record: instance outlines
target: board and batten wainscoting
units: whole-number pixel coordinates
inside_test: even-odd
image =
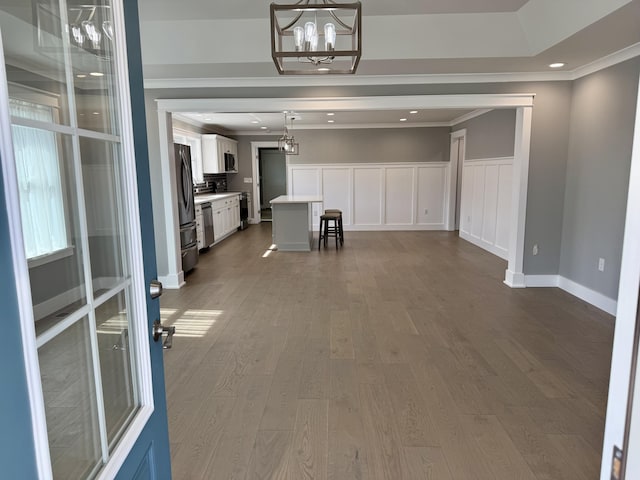
[[[449,230],[447,222],[449,205],[449,179],[450,171],[449,162],[426,162],[406,164],[397,163],[379,164],[356,164],[288,165],[288,192],[293,195],[322,195],[324,200],[323,204],[313,204],[313,224],[316,229],[319,223],[319,215],[323,208],[337,208],[343,211],[343,222],[345,230]]]
[[[513,157],[470,160],[464,160],[462,174],[462,186],[460,216],[460,237],[506,260],[508,256],[512,187]]]

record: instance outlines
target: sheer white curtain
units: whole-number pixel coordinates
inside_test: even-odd
[[[69,246],[68,242],[64,208],[62,185],[60,171],[58,145],[55,133],[48,131],[13,124],[12,131],[19,188],[24,241],[27,258],[31,258],[49,254]],[[18,100],[10,99],[11,115],[23,118],[53,123],[53,108]]]

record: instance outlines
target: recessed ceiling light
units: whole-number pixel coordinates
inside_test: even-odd
[[[264,126],[259,127],[264,130],[265,130],[269,127]]]
[[[403,122],[407,121],[407,118],[401,118],[400,121]]]
[[[328,120],[328,123],[333,123],[336,121],[332,120]]]
[[[316,70],[319,72],[326,72],[330,71],[330,68],[326,67],[321,67]]]
[[[253,124],[257,124],[260,122],[257,120],[252,120],[251,123]]]
[[[549,63],[549,67],[552,68],[561,68],[565,66],[566,64],[562,62],[558,62],[550,64]]]
[[[96,77],[100,77],[104,76],[104,73],[100,72],[90,72],[89,76],[90,75]]]
[[[94,112],[96,111],[92,112],[93,115],[100,115],[100,112]]]
[[[408,113],[412,114],[417,114],[418,112],[417,110],[413,110]]]
[[[336,114],[332,112],[328,112],[327,115],[328,116],[333,116]]]
[[[85,78],[88,76],[85,74],[77,74],[76,77],[79,78]]]

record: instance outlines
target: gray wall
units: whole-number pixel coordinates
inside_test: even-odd
[[[496,109],[455,126],[451,131],[456,131],[466,129],[465,159],[481,159],[505,157],[510,157],[514,155],[515,128],[516,114],[515,109]]]
[[[637,94],[640,59],[637,58],[575,81],[573,91],[562,236],[562,250],[559,274],[611,298],[617,298],[625,218],[635,112],[635,99]],[[605,258],[605,271],[600,273],[597,267],[599,258]]]
[[[300,146],[299,156],[289,156],[290,164],[362,163],[417,162],[434,162],[449,161],[450,128],[444,127],[431,128],[348,129],[304,130],[295,130],[295,137]]]
[[[37,305],[58,295],[63,294],[83,284],[84,277],[82,267],[77,256],[77,248],[73,255],[29,269],[32,303]],[[73,239],[74,244],[77,239]]]
[[[361,96],[402,95],[475,94],[494,94],[531,93],[535,95],[532,123],[532,130],[525,240],[524,271],[528,274],[557,274],[559,270],[562,233],[571,103],[572,82],[555,81],[551,82],[527,82],[472,84],[436,84],[332,87],[295,87],[164,89],[147,91],[148,100],[152,105],[152,115],[156,115],[154,98],[251,98]],[[153,145],[158,136],[157,123],[148,123],[152,168],[152,174],[159,166],[154,164],[158,157],[152,153],[158,149]],[[537,256],[532,256],[532,247],[535,242],[541,249]],[[628,103],[634,103],[635,97],[627,96]],[[244,156],[240,153],[241,169]],[[256,141],[264,140],[265,137],[257,137]],[[159,183],[154,182],[154,191]]]
[[[237,136],[238,144],[238,173],[232,173],[227,175],[228,183],[228,190],[237,192],[246,191],[252,191],[252,184],[248,183],[244,183],[244,178],[253,178],[252,167],[251,146],[251,142],[277,142],[281,135],[249,135],[247,136]],[[250,216],[254,215],[250,211]]]

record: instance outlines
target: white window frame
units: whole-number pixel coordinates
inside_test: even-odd
[[[35,106],[45,106],[51,108],[54,119],[53,123],[58,125],[60,110],[60,96],[52,93],[21,85],[12,82],[8,82],[11,88],[11,93],[10,97]],[[62,248],[36,256],[27,259],[29,268],[34,268],[73,255],[74,247],[70,243],[70,239],[72,234],[68,218],[64,217],[67,246]],[[25,119],[14,117],[11,124],[37,128],[40,125],[31,125],[31,122]],[[67,200],[64,194],[66,190],[65,177],[60,175],[63,208],[67,211]],[[62,145],[58,145],[60,153]]]

